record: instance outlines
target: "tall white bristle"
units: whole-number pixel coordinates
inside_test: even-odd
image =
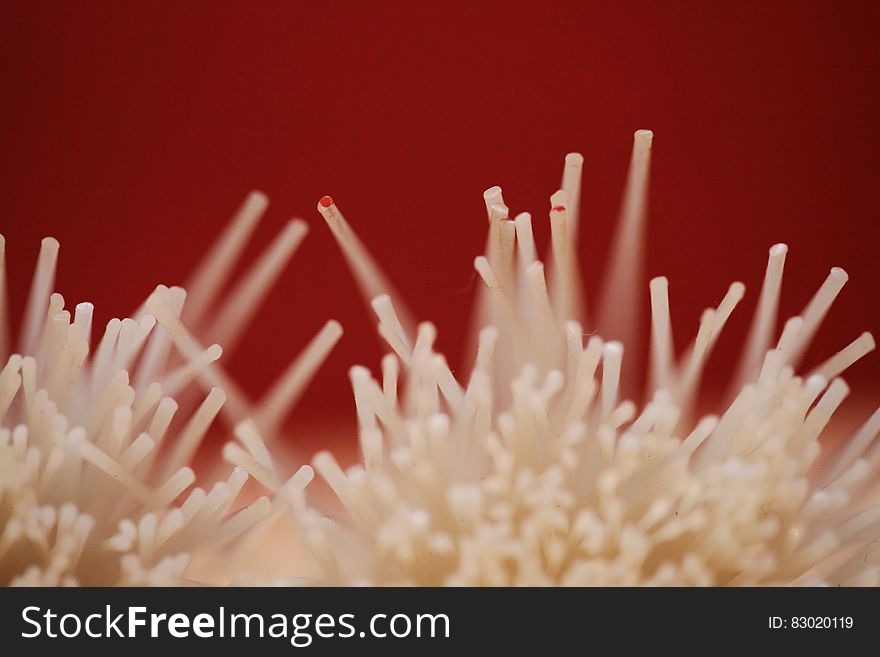
[[[0,235],[0,359],[8,358],[11,340],[9,333],[9,324],[8,293],[6,275],[6,257],[5,253],[6,243],[4,235]]]
[[[246,326],[246,321],[251,318],[273,284],[308,232],[307,226],[304,221],[295,220],[288,223],[230,294],[229,299],[217,314],[206,333],[206,338],[210,341],[221,343],[228,351],[236,344]]]
[[[639,130],[634,133],[632,152],[620,215],[602,290],[599,299],[597,317],[599,329],[605,337],[619,340],[628,346],[632,362],[640,358],[637,349],[639,342],[643,280],[644,241],[649,175],[649,170],[653,133],[648,130]]]
[[[386,295],[393,300],[402,323],[409,331],[414,326],[412,315],[406,308],[401,297],[395,290],[374,259],[364,246],[336,205],[330,197],[323,197],[317,207],[329,227],[354,275],[363,298],[368,302],[382,295]]]
[[[571,152],[565,156],[561,187],[561,191],[564,192],[567,203],[563,204],[568,210],[568,218],[570,230],[573,240],[576,236],[579,228],[580,212],[580,192],[582,177],[582,171],[584,159],[580,153]]]
[[[261,192],[253,191],[245,200],[211,250],[209,250],[187,286],[193,296],[187,306],[185,320],[192,325],[198,324],[206,311],[228,279],[236,262],[254,229],[265,212],[269,202],[267,197]]]
[[[740,361],[738,373],[734,379],[734,386],[738,387],[755,378],[769,346],[775,329],[784,265],[788,247],[784,244],[775,244],[770,250],[765,276],[752,326],[749,335],[748,340]]]

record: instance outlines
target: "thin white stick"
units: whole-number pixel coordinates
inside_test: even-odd
[[[492,326],[487,326],[480,330],[478,341],[478,345],[477,354],[473,370],[476,372],[488,372],[492,362],[494,351],[498,338],[498,330]]]
[[[91,337],[94,307],[92,303],[86,302],[81,302],[75,307],[74,324],[77,328],[81,339],[88,347],[91,343]]]
[[[838,407],[849,394],[849,387],[842,379],[838,378],[832,381],[825,392],[805,420],[799,438],[802,444],[817,439]]]
[[[37,346],[46,315],[49,300],[54,282],[59,246],[57,239],[48,237],[43,239],[25,313],[24,329],[20,340],[20,354],[25,355],[32,355]]]
[[[537,254],[533,234],[530,213],[525,212],[518,214],[514,221],[516,232],[517,248],[520,258],[520,265],[523,271],[533,264],[537,258]]]
[[[142,461],[155,448],[155,442],[147,433],[141,433],[125,450],[121,457],[121,465],[130,472],[134,472]]]
[[[260,191],[253,191],[246,198],[223,232],[201,262],[187,286],[191,296],[183,318],[193,327],[199,324],[204,314],[228,279],[250,236],[268,206],[268,198]]]
[[[223,446],[222,453],[224,460],[247,471],[251,476],[265,486],[272,492],[277,492],[280,484],[277,474],[271,464],[268,465],[260,461],[237,444],[233,442],[228,442]]]
[[[490,294],[490,299],[495,309],[494,323],[508,327],[511,331],[515,350],[520,346],[521,338],[520,323],[517,318],[513,302],[507,293],[502,288],[496,272],[492,268],[487,258],[478,255],[474,261],[474,266]]]
[[[215,363],[211,363],[199,371],[198,378],[204,388],[220,387],[224,390],[228,398],[227,403],[223,405],[225,418],[232,427],[243,417],[248,416],[250,404],[246,396],[234,382],[228,377],[220,366]],[[178,318],[174,316],[158,296],[152,295],[147,302],[147,307],[165,331],[167,331],[176,347],[183,357],[189,360],[196,360],[205,350],[183,325]]]
[[[564,325],[566,344],[566,381],[573,381],[578,365],[581,353],[583,352],[583,328],[579,322],[572,320],[567,320]]]
[[[498,270],[499,280],[504,290],[509,290],[513,289],[515,266],[516,232],[514,222],[505,218],[500,222],[499,231],[498,264]]]
[[[234,348],[247,325],[279,276],[287,263],[303,240],[308,231],[307,225],[302,220],[294,220],[289,222],[257,260],[231,293],[206,334],[206,341],[222,344],[228,354]]]
[[[132,410],[132,423],[134,427],[140,427],[145,420],[148,413],[155,412],[156,407],[163,395],[162,386],[158,383],[152,383],[142,394],[138,396],[136,403]]]
[[[444,356],[436,353],[432,358],[432,368],[436,378],[437,384],[454,413],[458,412],[462,405],[464,400],[464,392],[448,365]]]
[[[223,545],[231,541],[262,520],[268,517],[272,511],[272,505],[270,501],[267,497],[261,497],[250,505],[239,511],[232,517],[223,524],[217,538],[218,545]]]
[[[728,291],[716,310],[715,321],[710,340],[709,348],[711,348],[717,340],[724,326],[735,308],[742,299],[745,293],[745,285],[738,281],[731,284]]]
[[[672,375],[673,343],[668,296],[668,280],[664,277],[656,277],[650,281],[651,311],[652,324],[651,359],[651,379],[654,390],[661,389],[669,390],[672,382]]]
[[[107,324],[92,361],[91,370],[91,396],[95,397],[100,394],[114,373],[111,369],[113,355],[121,326],[121,321],[114,317]]]
[[[743,353],[738,366],[738,372],[734,379],[734,387],[738,389],[747,382],[753,382],[756,378],[765,354],[769,348],[775,327],[785,260],[788,249],[786,244],[775,244],[769,251],[769,257],[757,308]]]
[[[396,311],[390,296],[382,293],[371,301],[371,306],[379,319],[382,336],[386,339],[404,363],[409,364],[412,358],[412,344]]]
[[[295,405],[305,388],[335,346],[343,333],[342,326],[335,320],[329,320],[296,358],[276,380],[262,398],[256,411],[256,417],[259,425],[269,434],[274,433],[286,416]]]
[[[512,289],[514,278],[515,227],[512,221],[508,220],[509,213],[508,208],[504,205],[500,187],[495,186],[486,190],[483,195],[489,224],[484,255],[494,270],[498,270],[498,285],[507,290]],[[491,291],[478,286],[471,322],[471,341],[470,348],[475,348],[475,339],[480,327],[497,322],[497,304],[492,298]]]
[[[162,464],[160,479],[165,479],[191,461],[205,436],[209,427],[219,412],[226,400],[226,394],[222,389],[214,387],[210,392],[177,437],[167,457]]]
[[[580,192],[582,179],[583,157],[581,153],[574,152],[566,154],[561,187],[567,198],[567,210],[570,233],[572,242],[576,244],[579,227]]]
[[[695,455],[695,465],[701,469],[706,466],[724,458],[727,454],[733,437],[739,425],[743,420],[745,414],[743,409],[747,408],[753,403],[757,393],[754,385],[749,384],[744,387],[736,398],[723,414],[716,428],[703,444],[703,448],[700,453]]]
[[[359,427],[361,431],[377,430],[376,415],[371,404],[367,398],[366,388],[370,377],[369,371],[362,366],[353,366],[349,371],[349,376],[354,396]]]
[[[701,316],[698,332],[693,344],[680,370],[684,373],[680,376],[676,400],[682,408],[683,416],[691,409],[684,407],[690,405],[691,398],[702,373],[710,347],[710,340],[716,319],[716,313],[715,309],[707,308]]]
[[[834,464],[823,479],[823,485],[827,485],[839,477],[859,458],[863,455],[880,432],[880,409],[877,409],[852,438],[846,444]]]
[[[356,491],[350,480],[343,471],[335,458],[327,451],[318,452],[313,458],[312,465],[315,471],[317,471],[339,498],[342,503],[348,506],[353,502],[356,495]]]
[[[158,330],[152,332],[137,371],[135,379],[135,388],[140,390],[152,383],[166,364],[172,343],[167,330]],[[182,288],[177,286],[169,288],[163,285],[158,285],[153,292],[162,301],[175,318],[180,318],[187,295],[186,291]],[[146,313],[146,301],[143,308]]]
[[[682,442],[677,449],[676,453],[688,458],[692,455],[718,425],[718,420],[717,416],[704,416],[693,430]]]
[[[872,351],[875,347],[875,341],[871,333],[864,332],[846,347],[840,351],[813,370],[811,374],[817,374],[824,377],[828,380],[832,380],[841,374],[854,363],[864,356]]]
[[[534,330],[532,344],[542,364],[546,364],[548,359],[554,355],[554,351],[558,344],[558,331],[549,298],[544,273],[543,263],[536,261],[526,269],[529,304],[532,310],[532,317],[534,321]]]
[[[501,259],[502,235],[502,226],[509,221],[509,209],[504,205],[500,203],[491,207],[491,212],[485,253],[494,266],[498,267]]]
[[[219,344],[213,344],[206,349],[195,359],[189,360],[183,365],[177,368],[164,377],[161,385],[166,395],[171,396],[175,395],[181,390],[203,370],[222,356],[223,351]]]
[[[165,508],[172,502],[195,481],[195,475],[192,469],[188,467],[182,467],[160,485],[146,505],[148,509],[156,510]]]
[[[645,130],[635,132],[632,153],[622,207],[602,294],[599,301],[598,326],[600,333],[607,338],[622,341],[630,352],[637,348],[640,329],[643,269],[644,235],[651,149],[653,132]],[[627,362],[638,362],[638,355],[631,352]]]
[[[483,192],[483,197],[487,212],[487,216],[491,221],[492,215],[492,208],[496,205],[504,205],[502,190],[501,186],[493,186]]]
[[[76,443],[83,458],[90,463],[127,488],[129,492],[140,500],[145,501],[150,498],[152,491],[135,477],[130,472],[92,443],[85,439]]]
[[[10,334],[8,306],[8,287],[6,277],[5,252],[5,237],[0,233],[0,361],[5,361],[9,354],[10,342]]]
[[[151,467],[158,455],[159,450],[164,440],[172,420],[178,408],[177,402],[173,399],[169,397],[163,397],[160,401],[149,425],[146,432],[154,441],[154,449],[148,454],[139,471],[143,473],[149,472]]]
[[[518,267],[516,267],[515,287],[511,292],[521,313],[521,319],[526,320],[522,315],[523,311],[527,312],[529,296],[529,282],[527,276],[527,271],[537,259],[537,252],[532,229],[530,213],[525,212],[518,214],[514,221],[516,240],[516,250],[518,254]]]
[[[70,312],[64,309],[64,299],[59,293],[53,293],[50,297],[49,305],[44,321],[41,335],[38,341],[34,356],[41,362],[54,363],[55,360],[68,332],[70,320]],[[45,381],[44,372],[41,371],[41,381]]]
[[[797,365],[804,352],[807,348],[841,289],[847,283],[848,275],[842,268],[834,267],[801,314],[803,321],[802,325],[788,362],[793,365]]]
[[[574,317],[583,317],[582,290],[577,268],[577,261],[574,250],[574,239],[571,233],[567,197],[564,191],[559,190],[550,197],[551,207],[549,214],[551,227],[551,249],[552,277],[550,283],[555,311],[560,321],[566,321]]]
[[[273,468],[273,462],[270,454],[255,423],[251,420],[244,420],[237,425],[234,429],[234,434],[251,455],[260,463],[268,467]]]
[[[393,354],[388,353],[384,356],[381,363],[383,378],[383,391],[390,405],[393,407],[397,404],[398,394],[397,390],[399,369],[399,362],[397,357]]]
[[[601,418],[607,418],[617,405],[620,375],[623,355],[623,343],[613,341],[604,344],[602,348],[602,370],[601,393]]]
[[[679,380],[679,387],[677,393],[677,398],[682,406],[682,419],[688,419],[695,400],[693,394],[698,388],[704,368],[720,335],[730,316],[737,305],[744,295],[745,287],[741,282],[734,282],[729,288],[723,299],[715,310],[706,309],[701,317],[701,323],[695,343],[685,358],[680,371],[683,372]],[[709,330],[708,336],[704,335],[706,330]]]
[[[348,223],[331,197],[325,196],[317,203],[317,208],[331,230],[354,276],[365,303],[369,303],[378,296],[385,294],[392,298],[401,322],[408,332],[415,327],[412,314],[386,277],[379,266]]]
[[[599,362],[604,356],[604,345],[598,336],[592,336],[587,343],[587,347],[577,354],[577,361],[575,366],[573,392],[571,404],[566,415],[566,424],[577,423],[582,421],[593,400],[596,391],[595,372]],[[602,392],[604,400],[600,412],[603,418],[609,417],[616,404],[617,391],[611,389],[614,377],[613,369],[619,378],[619,366],[610,358],[603,366]],[[606,388],[605,373],[607,366],[609,379]]]
[[[22,360],[21,356],[17,354],[13,354],[8,359],[5,366],[0,373],[0,422],[4,419],[7,412],[21,384],[21,375],[18,373],[22,364]]]
[[[138,322],[129,319],[123,320],[122,328],[117,345],[117,352],[114,359],[114,369],[131,369],[131,365],[135,358],[140,352],[157,322],[154,316],[145,313]],[[132,324],[130,331],[126,330],[126,324],[129,320]]]

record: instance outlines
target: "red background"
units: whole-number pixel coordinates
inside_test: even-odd
[[[70,304],[90,299],[101,322],[131,311],[158,282],[181,283],[250,188],[263,189],[273,201],[247,257],[252,258],[290,216],[303,216],[313,229],[261,312],[261,321],[226,366],[258,393],[330,316],[341,320],[347,333],[294,416],[303,422],[338,411],[352,415],[345,370],[355,361],[375,367],[381,354],[372,324],[332,238],[313,207],[320,195],[331,193],[419,317],[438,323],[441,348],[458,360],[474,285],[472,259],[482,248],[486,226],[481,191],[499,183],[513,211],[529,210],[544,219],[549,195],[558,187],[564,153],[576,149],[585,155],[583,268],[594,293],[618,208],[634,129],[654,129],[648,273],[669,275],[677,343],[692,339],[701,308],[717,303],[731,280],[743,279],[749,291],[716,355],[719,369],[728,364],[748,325],[771,243],[784,240],[791,246],[783,290],[783,315],[797,313],[834,264],[852,275],[810,359],[822,359],[866,329],[880,330],[878,241],[880,74],[880,3],[585,3],[436,3],[431,9],[401,8],[402,3],[232,3],[4,2],[0,8],[0,199],[0,229],[7,236],[13,305],[19,315],[41,237],[51,234],[62,242],[58,287]],[[880,372],[877,357],[853,369],[848,380],[865,383]],[[547,226],[536,221],[536,235],[546,244]]]

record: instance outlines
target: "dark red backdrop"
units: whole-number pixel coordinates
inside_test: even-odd
[[[50,233],[62,242],[59,289],[70,302],[93,300],[101,320],[130,311],[157,282],[179,283],[249,189],[266,190],[273,204],[249,257],[292,215],[309,221],[312,231],[229,367],[258,392],[329,316],[341,320],[348,333],[297,413],[303,421],[338,409],[351,412],[345,369],[356,360],[374,366],[381,354],[350,277],[314,206],[320,195],[331,193],[420,316],[437,321],[443,346],[457,358],[473,287],[472,260],[483,244],[482,189],[500,183],[512,209],[544,217],[567,150],[585,153],[585,271],[595,289],[622,189],[634,129],[655,130],[648,273],[669,275],[678,342],[691,338],[701,308],[717,302],[730,281],[740,277],[750,289],[742,310],[752,310],[770,244],[784,240],[791,245],[783,297],[785,314],[797,312],[833,264],[845,267],[852,276],[814,355],[818,359],[866,329],[880,330],[878,303],[880,52],[878,3],[587,3],[436,3],[432,9],[401,9],[402,3],[21,2],[0,6],[0,140],[2,231],[8,238],[13,303],[22,305],[40,238]],[[748,322],[747,314],[738,311],[719,356],[723,367]],[[863,382],[880,372],[876,356],[849,376]]]

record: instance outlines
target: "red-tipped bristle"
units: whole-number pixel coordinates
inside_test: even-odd
[[[326,195],[321,198],[319,202],[321,206],[326,208],[331,206],[333,204],[333,200],[331,196]]]

